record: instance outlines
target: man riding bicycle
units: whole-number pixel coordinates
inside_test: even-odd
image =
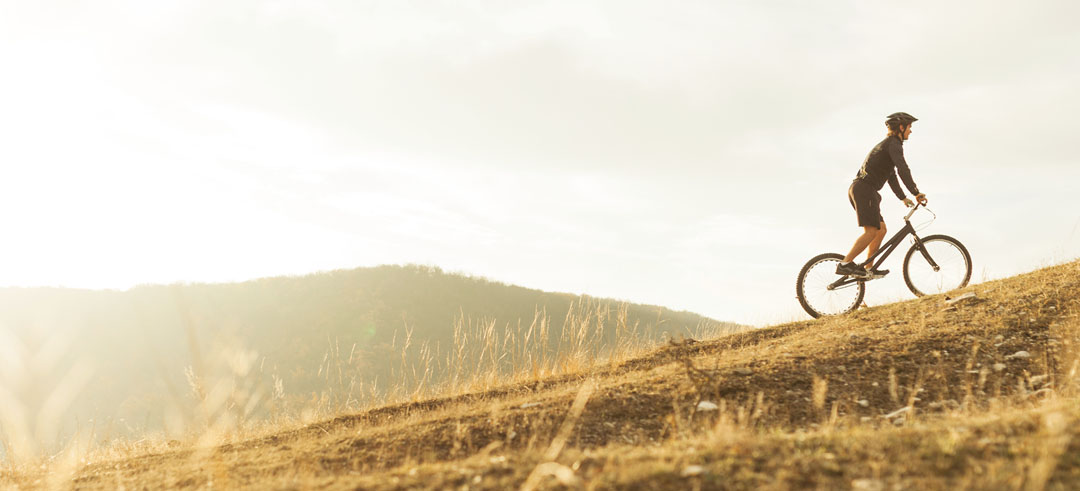
[[[836,268],[836,274],[864,278],[885,276],[890,271],[871,269],[869,261],[865,267],[854,263],[854,259],[866,248],[868,259],[876,253],[886,235],[886,226],[880,212],[881,190],[887,181],[896,195],[908,208],[914,205],[913,201],[906,197],[898,181],[897,175],[919,203],[925,204],[927,200],[925,194],[919,192],[903,154],[903,141],[909,139],[912,125],[917,119],[904,111],[887,116],[888,136],[870,151],[848,191],[849,200],[857,215],[858,223],[865,231],[857,238],[849,253]]]

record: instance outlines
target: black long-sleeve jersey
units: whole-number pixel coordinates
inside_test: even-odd
[[[898,198],[902,200],[906,197],[897,179],[897,175],[902,179],[908,190],[914,195],[920,194],[912,178],[911,173],[903,154],[903,140],[898,136],[892,135],[880,142],[870,151],[857,175],[856,179],[861,180],[872,186],[875,191],[879,191],[887,181]]]

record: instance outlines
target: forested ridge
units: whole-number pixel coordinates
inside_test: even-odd
[[[170,407],[178,414],[225,382],[229,391],[247,390],[246,400],[256,400],[245,418],[285,406],[357,404],[408,385],[445,383],[452,363],[522,369],[517,364],[543,356],[525,351],[566,352],[565,321],[592,331],[587,340],[599,351],[613,348],[621,332],[633,328],[633,339],[643,343],[690,336],[703,329],[713,332],[739,328],[686,312],[577,295],[544,292],[421,266],[380,266],[222,284],[145,285],[125,291],[97,291],[56,288],[0,288],[0,327],[8,354],[24,361],[29,376],[15,383],[15,392],[31,409],[49,399],[51,387],[79,386],[67,409],[70,419],[108,421],[121,433],[158,428]],[[498,360],[486,360],[483,346],[498,342]],[[537,343],[538,323],[544,324],[546,339]],[[84,380],[70,380],[74,373],[93,373]],[[417,371],[429,371],[423,381]]]

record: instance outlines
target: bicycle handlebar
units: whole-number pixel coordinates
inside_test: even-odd
[[[905,221],[909,221],[911,217],[920,206],[925,206],[923,203],[916,201],[914,206],[911,207],[911,210],[904,218]]]

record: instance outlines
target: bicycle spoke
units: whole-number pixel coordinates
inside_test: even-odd
[[[847,312],[854,309],[862,293],[862,284],[855,282],[846,283],[830,290],[829,286],[836,282],[839,277],[835,273],[835,269],[840,260],[828,257],[808,266],[801,280],[801,293],[806,306],[815,311],[817,315],[834,315]]]
[[[922,245],[938,267],[936,271],[930,264],[922,253],[917,251],[911,255],[905,267],[909,285],[919,294],[934,294],[947,292],[964,286],[969,278],[971,266],[965,252],[958,247],[954,242],[940,238],[923,241]]]

